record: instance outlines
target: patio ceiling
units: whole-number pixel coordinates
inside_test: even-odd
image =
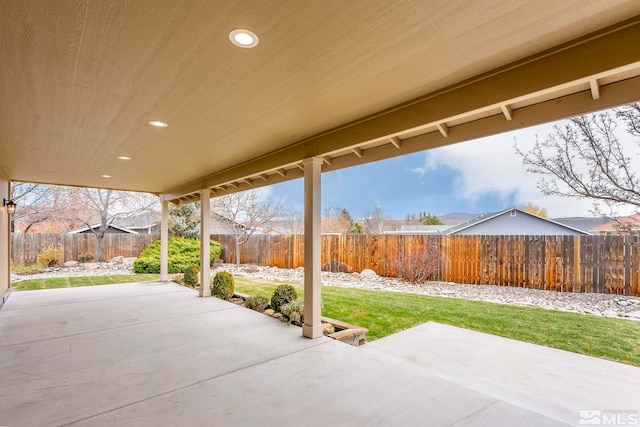
[[[454,143],[640,99],[640,3],[636,0],[516,0],[367,2],[363,1],[308,2],[124,0],[110,1],[3,1],[0,20],[0,167],[11,180],[153,192],[175,202],[197,201],[199,188],[211,188],[216,195],[302,177],[301,159],[311,156],[324,157],[326,171]],[[247,28],[258,34],[261,42],[253,49],[240,49],[229,42],[228,33],[234,28]],[[151,119],[169,123],[164,130],[147,125]]]

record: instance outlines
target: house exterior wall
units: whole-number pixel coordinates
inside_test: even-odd
[[[548,221],[544,219],[515,210],[515,216],[512,215],[510,210],[500,215],[456,232],[450,233],[453,235],[585,235],[579,232]]]

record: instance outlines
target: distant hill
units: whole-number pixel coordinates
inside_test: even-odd
[[[479,217],[482,214],[474,214],[458,212],[454,212],[443,215],[437,216],[444,224],[449,225],[455,225],[463,223]]]

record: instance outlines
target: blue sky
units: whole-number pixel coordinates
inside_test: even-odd
[[[577,216],[591,216],[592,203],[588,201],[545,196],[536,188],[539,177],[527,172],[514,148],[514,142],[525,152],[535,143],[536,136],[544,140],[553,130],[553,124],[547,124],[400,157],[322,174],[322,206],[346,208],[354,218],[363,217],[366,211],[379,205],[390,218],[403,219],[407,213],[429,212],[438,215],[454,212],[481,213],[501,210],[527,202],[546,208],[550,217]],[[297,180],[271,186],[269,194],[302,211],[303,204],[303,180]]]

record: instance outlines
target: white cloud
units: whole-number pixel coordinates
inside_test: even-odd
[[[476,201],[491,194],[506,201],[515,193],[518,203],[530,202],[547,209],[551,217],[574,216],[591,216],[592,201],[545,196],[536,186],[540,176],[528,172],[514,148],[514,141],[522,151],[528,151],[534,143],[537,135],[541,140],[553,131],[552,124],[547,124],[485,138],[435,149],[427,152],[424,165],[411,171],[421,176],[444,165],[460,174],[453,184],[458,198]]]

